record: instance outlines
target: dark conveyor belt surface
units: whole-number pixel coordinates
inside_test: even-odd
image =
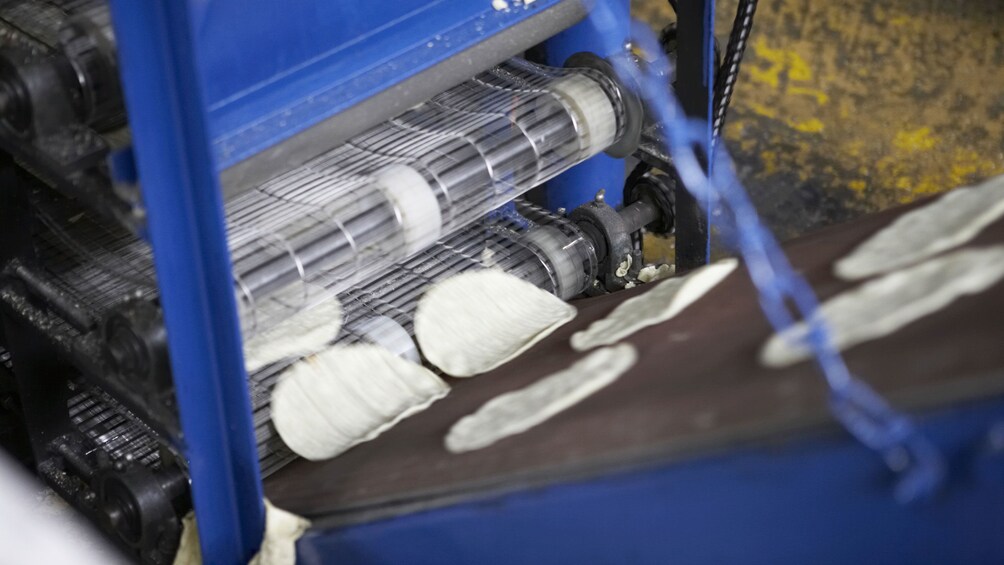
[[[453,456],[442,445],[450,425],[499,394],[522,387],[567,365],[580,356],[567,345],[571,334],[607,314],[625,298],[646,291],[646,287],[577,302],[580,315],[520,358],[485,375],[451,382],[451,395],[372,442],[359,445],[338,458],[323,462],[297,461],[265,480],[266,495],[278,506],[318,520],[319,526],[363,521],[522,488],[681,459],[745,443],[818,431],[841,433],[827,411],[824,382],[808,361],[783,369],[767,369],[757,362],[758,351],[770,334],[745,271],[739,270],[676,318],[627,338],[639,349],[640,361],[630,372],[602,391],[537,427],[481,450]],[[861,344],[846,351],[849,367],[897,406],[915,411],[1004,394],[1004,283],[998,283],[980,295],[967,296],[881,340]],[[854,285],[832,275],[832,264],[909,207],[881,213],[794,240],[785,247],[794,265],[808,277],[823,301]],[[969,243],[970,247],[1004,242],[1004,221],[997,221]]]

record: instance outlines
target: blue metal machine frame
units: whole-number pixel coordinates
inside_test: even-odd
[[[181,446],[188,460],[204,558],[210,562],[243,562],[257,549],[263,524],[262,493],[224,227],[218,172],[275,144],[561,1],[543,0],[501,11],[492,9],[489,2],[474,3],[463,0],[400,0],[396,2],[314,3],[300,10],[271,0],[151,1],[111,0],[135,155],[149,220],[149,233],[157,268],[183,432]],[[619,204],[624,173],[623,161],[600,155],[551,183],[552,205],[569,209],[593,197],[599,187],[607,190],[609,204]],[[580,24],[549,41],[550,62],[560,65],[570,54],[599,46],[589,25]],[[700,6],[708,25],[710,0],[683,0],[680,4]],[[257,65],[232,65],[238,59],[253,59]],[[712,34],[705,28],[697,41],[708,41]],[[710,43],[698,51],[710,55]]]
[[[188,461],[203,556],[208,563],[244,563],[258,547],[264,522],[261,485],[225,233],[219,172],[531,16],[563,0],[539,0],[496,11],[488,1],[475,3],[464,0],[400,0],[396,2],[312,3],[299,10],[273,0],[147,0],[111,0],[137,169],[144,197],[161,294],[183,435],[179,444]],[[611,179],[624,173],[619,161],[599,159],[584,167]],[[589,38],[571,35],[555,45],[574,50],[588,49]],[[231,65],[241,59],[255,61],[256,65]]]
[[[188,460],[204,560],[211,563],[244,563],[259,546],[264,519],[261,485],[224,226],[219,171],[279,142],[562,0],[536,0],[534,9],[493,10],[488,2],[460,0],[400,0],[396,2],[316,3],[317,13],[268,0],[111,0],[138,172],[142,184],[161,292],[183,434],[180,445]],[[992,543],[1004,520],[1004,439],[1004,424],[999,419],[1004,403],[1000,399],[926,415],[921,424],[949,457],[954,483],[928,508],[903,508],[888,495],[890,474],[868,451],[845,436],[801,439],[779,448],[753,448],[577,482],[528,490],[347,528],[309,533],[298,546],[305,562],[651,563],[712,561],[781,563],[870,561],[891,562],[1002,561],[1001,545]],[[688,113],[709,118],[713,101],[713,0],[680,0],[678,92]],[[551,206],[573,208],[605,187],[609,204],[619,203],[623,162],[600,155],[554,180],[548,190]],[[677,196],[678,234],[699,246],[693,256],[706,257],[707,220],[696,205]],[[555,36],[547,45],[551,62],[559,65],[572,53],[599,45],[586,24]],[[227,63],[240,56],[263,62],[251,72],[242,72]],[[971,541],[963,547],[947,545],[949,539]],[[782,532],[788,544],[774,543]]]
[[[188,461],[203,556],[210,563],[243,563],[258,549],[264,524],[262,492],[229,258],[224,229],[222,199],[208,137],[200,77],[195,58],[196,44],[190,31],[191,6],[188,2],[115,0],[112,4],[135,154],[143,191],[166,325],[183,436],[181,447]]]
[[[302,563],[406,563],[410,564],[475,563],[484,565],[520,563],[576,564],[759,563],[765,564],[928,563],[1004,563],[1004,546],[999,540],[1004,517],[1004,399],[999,399],[958,406],[918,417],[918,424],[949,458],[952,479],[938,499],[905,507],[889,495],[894,477],[873,454],[846,434],[813,436],[760,447],[750,447],[645,469],[485,498],[477,501],[336,530],[309,532],[297,546]]]

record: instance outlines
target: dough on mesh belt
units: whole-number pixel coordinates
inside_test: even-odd
[[[525,281],[496,269],[488,269],[462,273],[434,285],[421,297],[414,320],[416,338],[426,359],[447,374],[457,377],[467,377],[486,372],[517,356],[576,316],[576,310],[573,306]]]
[[[304,310],[271,328],[254,336],[244,343],[245,366],[248,373],[252,373],[266,366],[287,358],[304,356],[321,350],[338,336],[342,322],[342,307],[338,300],[330,298],[313,307]]]
[[[321,460],[335,457],[358,443],[372,440],[401,420],[424,409],[448,393],[449,385],[425,367],[401,358],[378,346],[369,343],[345,346],[335,346],[295,363],[282,375],[272,394],[271,405],[272,422],[281,438],[292,451],[309,460]]]

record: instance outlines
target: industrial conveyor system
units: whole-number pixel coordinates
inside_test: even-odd
[[[650,174],[634,178],[624,202],[625,158],[637,151],[646,120],[635,87],[621,83],[585,22],[590,6],[577,0],[397,2],[384,6],[324,2],[290,8],[278,2],[140,3],[94,0],[11,0],[0,2],[0,144],[4,151],[2,286],[4,329],[0,339],[30,446],[23,454],[55,489],[100,524],[142,561],[167,562],[176,548],[181,518],[195,503],[205,557],[232,561],[254,547],[261,521],[261,480],[295,459],[270,425],[269,396],[277,378],[298,356],[244,370],[240,349],[298,314],[337,298],[346,312],[338,343],[372,342],[419,362],[412,321],[418,299],[429,285],[469,269],[499,268],[564,299],[631,287],[641,265],[640,229],[671,233],[676,217],[672,180]]]
[[[194,510],[203,559],[209,563],[246,563],[262,542],[264,498],[315,521],[298,554],[307,562],[363,560],[369,562],[481,560],[485,536],[510,548],[486,562],[563,559],[580,564],[628,554],[659,563],[638,536],[704,539],[708,554],[734,561],[706,523],[757,522],[714,497],[722,470],[713,459],[665,470],[655,464],[829,421],[824,393],[805,385],[806,366],[771,371],[753,360],[755,345],[770,333],[750,282],[734,275],[683,320],[688,330],[630,336],[642,354],[633,378],[518,442],[457,457],[441,447],[447,428],[487,400],[572,364],[569,334],[608,314],[638,283],[645,233],[674,237],[676,266],[682,273],[710,259],[709,219],[731,217],[720,208],[701,211],[664,143],[674,132],[634,79],[653,80],[680,99],[679,125],[713,156],[757,2],[741,0],[730,42],[719,56],[713,36],[714,1],[670,1],[677,18],[649,51],[632,42],[627,0],[404,0],[363,2],[248,0],[0,0],[0,440],[61,496],[100,527],[130,558],[149,563],[171,563],[179,544],[183,517]],[[579,318],[538,345],[536,358],[520,358],[473,382],[455,382],[449,397],[380,438],[327,462],[301,460],[283,442],[271,421],[271,393],[282,374],[309,354],[300,351],[253,363],[254,353],[300,316],[339,303],[344,323],[325,345],[369,343],[416,363],[425,361],[414,337],[417,302],[429,287],[459,273],[499,269],[564,300],[578,300]],[[931,407],[948,378],[937,369],[951,354],[928,319],[911,336],[888,339],[893,353],[916,346],[943,357],[918,365],[915,380],[890,369],[887,357],[868,351],[855,360],[910,406]],[[822,294],[850,287],[832,276],[830,265],[891,215],[791,245],[793,260]],[[729,468],[787,482],[779,500],[820,492],[807,478],[839,447],[814,445],[811,457],[762,461],[741,454]],[[999,391],[999,346],[973,336],[961,372],[978,391]],[[889,469],[853,452],[853,466],[836,481],[888,482]],[[991,405],[943,428],[970,437],[995,416]],[[922,524],[940,535],[966,524],[952,510]],[[790,509],[741,490],[744,508]],[[872,503],[826,490],[830,506]],[[959,336],[1000,335],[981,321]],[[603,553],[600,519],[617,551]],[[800,520],[777,509],[766,523]],[[999,224],[981,236],[984,243],[1001,240]],[[518,545],[494,531],[499,526],[519,537]],[[697,170],[706,173],[708,155],[697,154]],[[668,488],[676,506],[656,503]],[[903,528],[875,528],[906,540]],[[958,310],[969,316],[980,308],[964,302]],[[665,54],[675,66],[658,67]]]

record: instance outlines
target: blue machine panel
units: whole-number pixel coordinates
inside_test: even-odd
[[[489,0],[414,0],[342,2],[277,2],[273,0],[218,0],[197,3],[194,26],[197,31],[198,61],[205,78],[210,133],[214,143],[218,168],[225,169],[371,96],[561,2],[578,0],[537,0],[526,5],[511,2],[508,10],[495,10]]]
[[[1004,450],[995,438],[1004,433],[1004,400],[998,399],[932,413],[918,422],[945,453],[951,455],[952,479],[938,499],[905,506],[892,497],[893,475],[870,451],[847,436],[813,437],[758,448],[738,449],[714,456],[584,481],[545,487],[336,530],[309,532],[297,545],[301,563],[407,564],[476,563],[481,565],[523,563],[571,564],[676,564],[709,563],[747,564],[948,563],[1004,563]]]

